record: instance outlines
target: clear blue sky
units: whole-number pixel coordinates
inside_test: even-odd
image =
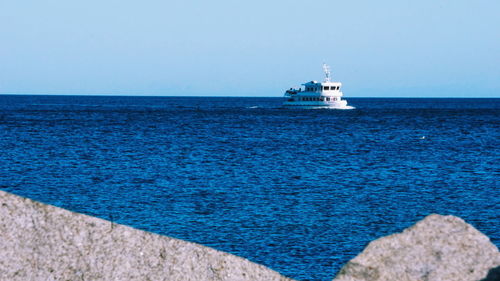
[[[500,97],[500,0],[424,0],[338,1],[334,0],[288,1],[255,0],[243,1],[145,0],[141,1],[119,0],[0,0],[0,94],[84,94],[281,96],[285,89],[310,80],[323,79],[322,62],[331,64],[334,79],[343,82],[345,97],[375,96]]]

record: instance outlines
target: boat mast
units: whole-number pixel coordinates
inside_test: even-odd
[[[326,64],[324,63],[323,65],[323,69],[325,73],[325,78],[324,82],[330,82],[330,75],[331,77],[330,67]]]

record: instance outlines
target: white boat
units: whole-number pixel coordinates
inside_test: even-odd
[[[323,68],[325,73],[325,80],[322,82],[312,81],[302,84],[303,87],[299,87],[298,89],[292,88],[286,91],[284,96],[285,100],[282,107],[291,108],[316,109],[316,108],[339,109],[353,109],[354,107],[347,105],[347,101],[342,99],[343,94],[341,90],[342,84],[343,83],[330,81],[331,74],[329,65],[323,64]]]

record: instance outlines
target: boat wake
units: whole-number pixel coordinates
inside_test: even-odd
[[[335,108],[338,109],[345,110],[349,110],[356,109],[356,107],[352,106],[344,106],[346,107]]]

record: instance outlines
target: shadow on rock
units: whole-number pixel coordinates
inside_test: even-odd
[[[500,281],[500,266],[493,268],[489,270],[488,275],[483,279],[479,281]]]

